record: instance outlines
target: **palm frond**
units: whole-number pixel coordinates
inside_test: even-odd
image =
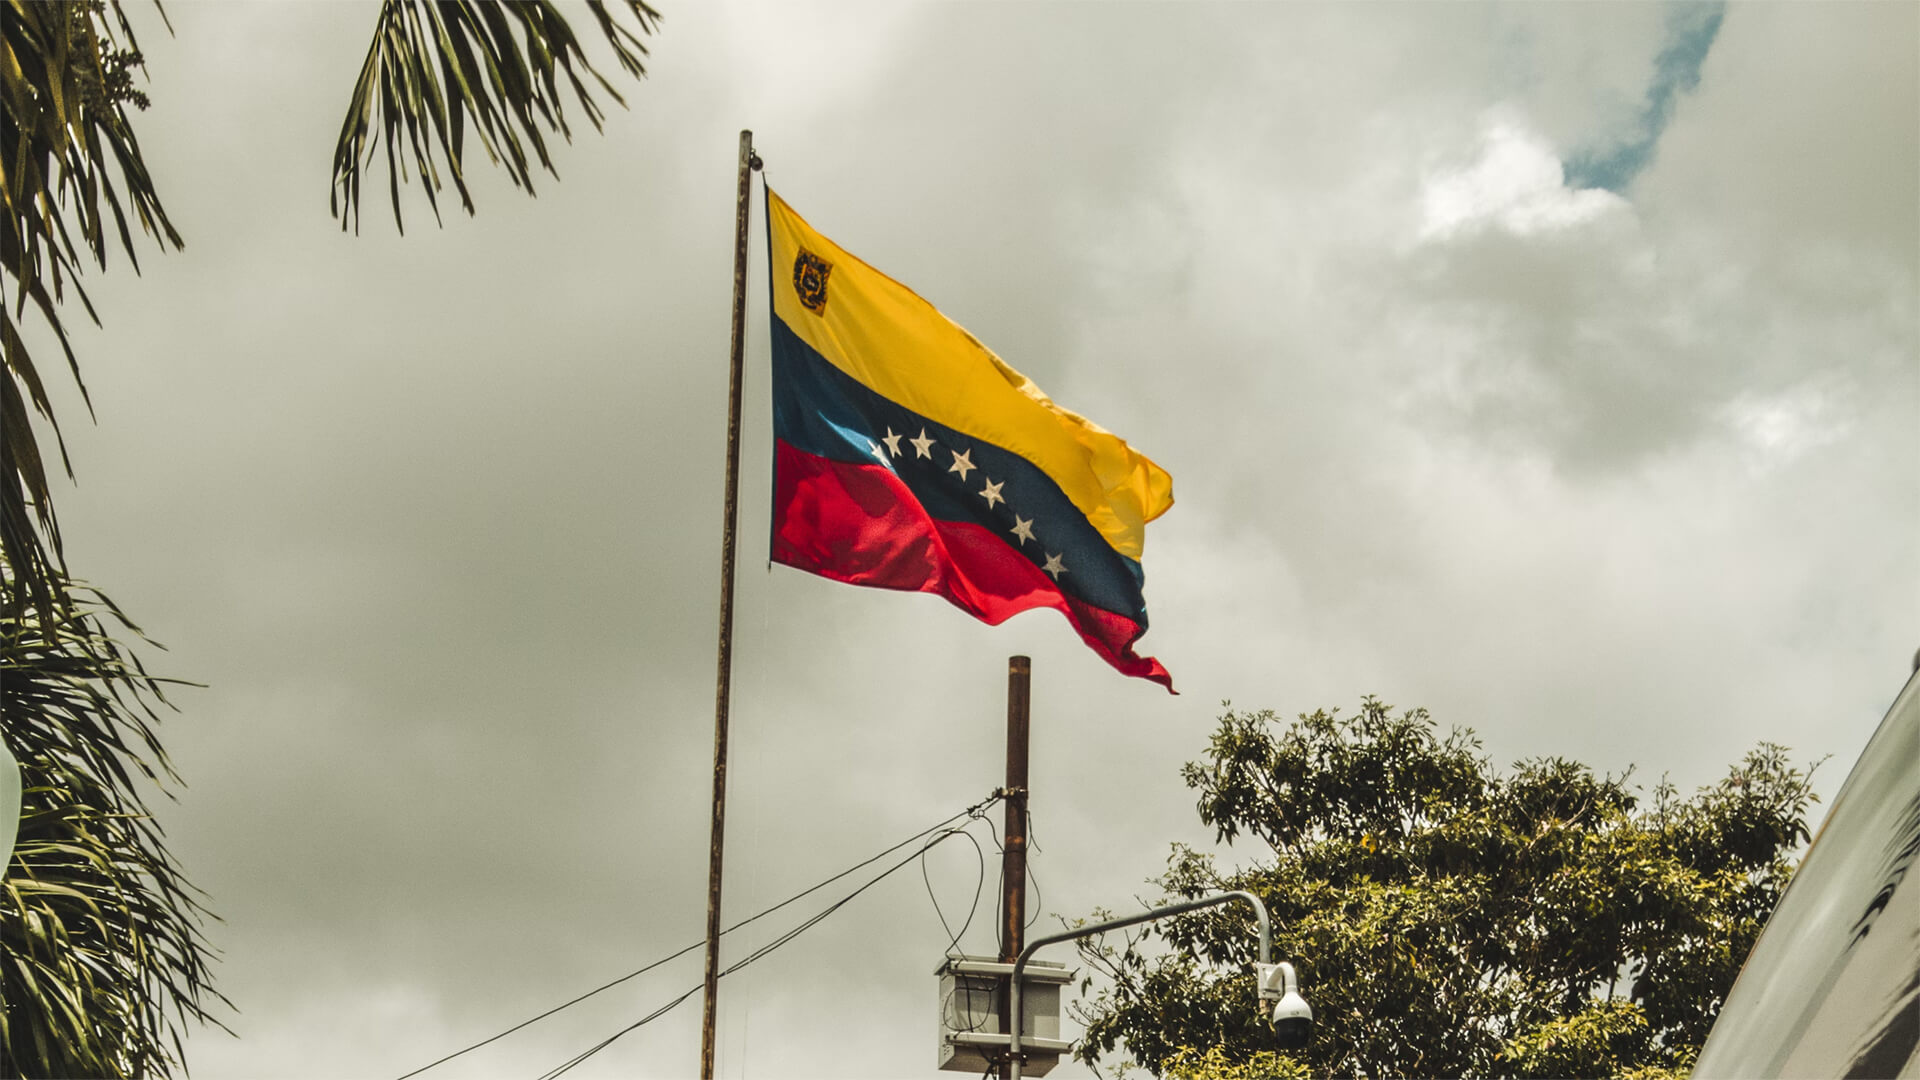
[[[16,849],[0,881],[0,998],[6,1005],[0,1024],[0,1076],[164,1076],[181,1058],[180,1030],[188,1021],[220,1023],[211,1010],[227,1003],[210,981],[211,950],[201,930],[209,914],[196,890],[182,875],[144,801],[142,786],[179,781],[154,733],[168,680],[153,676],[106,629],[109,620],[139,639],[139,631],[101,594],[61,578],[59,588],[74,601],[56,613],[0,614],[0,732],[22,769],[22,815]]]
[[[0,557],[14,576],[10,594],[20,603],[47,607],[61,602],[53,583],[64,567],[45,460],[32,417],[45,421],[68,475],[72,475],[53,409],[20,325],[30,306],[51,330],[86,401],[86,391],[59,308],[70,287],[91,319],[99,320],[77,278],[87,260],[104,269],[114,238],[138,272],[132,223],[166,247],[183,245],[157,197],[126,109],[148,104],[132,79],[144,62],[118,0],[59,3],[8,3],[0,7],[0,198],[7,219],[0,229],[0,441]]]
[[[450,182],[470,216],[475,210],[465,174],[464,143],[470,124],[490,161],[504,166],[514,184],[534,194],[533,162],[558,177],[544,133],[571,139],[561,78],[594,130],[601,130],[604,113],[586,80],[590,79],[616,104],[626,101],[589,61],[569,23],[550,0],[385,0],[336,145],[330,206],[344,229],[359,227],[362,177],[383,141],[396,227],[404,232],[399,185],[416,172],[437,222],[440,218],[438,194]],[[588,0],[588,7],[624,72],[642,78],[647,48],[640,35],[655,32],[661,15],[642,0],[613,0],[638,25],[638,34],[611,11],[609,0]]]

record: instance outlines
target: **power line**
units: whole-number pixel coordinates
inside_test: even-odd
[[[723,936],[768,916],[930,834],[938,831],[965,817],[977,818],[1004,794],[997,790],[984,799],[860,862],[827,878],[808,888],[721,931]],[[704,940],[689,945],[674,953],[646,965],[486,1038],[400,1076],[395,1080],[406,1080],[491,1043],[700,948],[705,944]],[[634,1026],[648,1022],[684,1000],[684,995],[657,1013],[644,1018]],[[736,965],[720,974],[726,974],[744,965]],[[754,958],[765,954],[763,950],[752,954]],[[625,1034],[625,1029],[611,1038]],[[783,943],[786,938],[775,940]]]
[[[696,984],[671,1001],[562,1064],[542,1075],[538,1080],[554,1080],[599,1052],[624,1035],[664,1015],[704,988],[704,982]]]
[[[786,944],[839,910],[856,897],[894,873],[924,856],[927,851],[955,835],[971,837],[963,828],[945,828],[948,824],[962,816],[980,817],[980,813],[1000,796],[996,795],[929,830],[925,830],[914,838],[943,829],[917,851],[878,874],[847,895],[720,972],[718,977],[724,977],[744,968]],[[610,1036],[541,1076],[538,1080],[554,1080],[632,1031],[667,1013],[702,987],[697,984],[672,1001]],[[905,846],[904,841],[889,851]]]
[[[396,1080],[406,1080],[446,1062],[489,1044],[591,997],[702,947],[705,941],[700,941],[579,996],[489,1037],[403,1075]]]
[[[937,900],[927,872],[925,856],[926,849],[922,849],[920,864],[922,877],[929,899],[942,926],[949,934],[949,942],[944,951],[949,955],[953,954],[960,940],[966,933],[975,917],[984,888],[985,870],[985,859],[983,850],[978,840],[969,833],[965,834],[975,849],[978,866],[976,888],[967,918],[958,932],[954,932]]]
[[[958,943],[970,927],[977,913],[986,875],[986,865],[984,851],[977,839],[969,832],[964,834],[973,845],[977,860],[976,888],[967,918],[958,932],[953,931],[947,920],[934,892],[927,871],[924,847],[920,859],[922,876],[930,902],[943,927],[949,934],[949,942],[944,952],[950,958],[957,955]],[[973,979],[960,978],[955,981],[955,988],[942,1003],[943,1014],[947,1011],[955,997],[963,997],[966,1013],[969,1018],[966,1030],[976,1030],[973,1003],[975,996],[983,992],[976,989]],[[988,1071],[992,1071],[994,1066],[990,1065]]]

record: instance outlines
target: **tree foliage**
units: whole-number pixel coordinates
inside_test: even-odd
[[[22,816],[16,848],[0,889],[0,1076],[162,1076],[177,1059],[181,1022],[212,1019],[209,1008],[223,1000],[212,988],[199,897],[177,869],[139,788],[140,783],[177,780],[154,731],[164,686],[107,632],[108,618],[136,637],[140,632],[102,596],[62,581],[69,603],[51,615],[0,619],[0,721],[22,773]]]
[[[79,279],[88,261],[104,270],[115,240],[137,272],[136,229],[153,237],[162,250],[185,243],[168,218],[143,156],[129,110],[144,110],[149,100],[135,82],[145,63],[120,0],[0,3],[0,194],[7,214],[0,240],[0,554],[13,579],[7,600],[43,606],[63,602],[55,581],[65,571],[46,462],[33,417],[46,424],[62,466],[72,475],[43,373],[28,347],[23,322],[29,306],[51,331],[84,398],[87,392],[60,308],[70,288],[91,319],[99,319]],[[543,131],[572,138],[564,106],[569,91],[596,131],[604,114],[588,80],[619,105],[625,100],[589,61],[579,37],[551,0],[385,0],[377,17],[372,43],[354,85],[334,154],[332,208],[344,227],[358,224],[362,174],[384,136],[393,213],[401,221],[400,184],[410,170],[397,152],[402,135],[437,220],[437,194],[450,179],[469,214],[474,210],[463,162],[469,125],[491,162],[502,165],[515,185],[533,192],[532,162],[558,176]],[[656,31],[661,15],[642,0],[588,0],[587,10],[623,72],[644,76],[645,36]]]
[[[597,131],[604,115],[583,77],[589,77],[617,104],[625,101],[591,64],[565,18],[549,0],[509,3],[469,0],[385,0],[335,150],[333,210],[345,230],[350,220],[357,230],[362,170],[384,134],[390,193],[396,226],[403,229],[399,186],[407,168],[396,152],[404,130],[408,150],[437,220],[443,168],[469,214],[475,210],[463,170],[464,141],[470,117],[489,160],[504,166],[515,185],[534,192],[529,147],[543,169],[558,176],[541,129],[571,137],[558,78],[563,75],[583,114]],[[645,42],[610,11],[606,0],[588,0],[587,6],[621,67],[634,78],[644,76]],[[642,0],[620,0],[643,34],[653,32],[661,16]]]
[[[153,729],[163,686],[105,626],[110,618],[138,638],[140,634],[105,597],[68,579],[46,462],[55,455],[72,476],[45,376],[27,344],[29,308],[52,334],[85,401],[86,389],[62,314],[69,294],[98,322],[79,277],[89,264],[103,270],[116,243],[137,271],[135,229],[165,248],[182,246],[145,164],[131,115],[149,104],[134,80],[145,64],[119,0],[0,3],[0,193],[7,219],[0,231],[0,705],[0,734],[22,766],[24,812],[18,844],[0,885],[0,1075],[152,1076],[181,1065],[180,1027],[188,1020],[218,1022],[209,1010],[225,1003],[209,979],[212,954],[201,932],[208,913],[165,846],[140,786],[176,781]],[[603,115],[585,79],[620,103],[620,94],[591,66],[567,21],[548,0],[386,0],[350,102],[334,159],[333,212],[357,225],[361,170],[384,132],[396,223],[404,168],[394,150],[404,131],[430,205],[447,174],[472,213],[461,153],[469,118],[487,155],[531,194],[531,160],[554,172],[543,130],[570,138],[560,77],[596,130]],[[659,15],[642,0],[588,0],[587,8],[623,70],[636,78]]]
[[[120,5],[93,3],[8,3],[0,11],[0,192],[7,220],[0,232],[0,448],[0,555],[12,578],[6,601],[46,607],[63,602],[57,579],[63,568],[45,461],[31,419],[35,413],[50,427],[63,466],[71,473],[45,382],[26,343],[22,325],[29,304],[50,329],[84,398],[85,388],[59,307],[69,287],[98,321],[78,277],[87,262],[105,268],[114,237],[137,270],[131,223],[166,247],[183,244],[161,206],[126,109],[148,104],[132,81],[143,60]]]
[[[1509,774],[1493,770],[1470,730],[1441,731],[1424,709],[1399,712],[1369,697],[1353,716],[1322,710],[1287,725],[1271,712],[1224,712],[1203,760],[1183,769],[1203,820],[1222,842],[1259,845],[1251,866],[1227,871],[1211,855],[1177,845],[1158,884],[1171,899],[1242,888],[1262,897],[1274,915],[1276,956],[1293,959],[1318,1020],[1311,1043],[1291,1057],[1277,1055],[1255,1000],[1252,915],[1226,907],[1168,920],[1121,944],[1087,942],[1082,956],[1110,980],[1079,1012],[1088,1029],[1079,1054],[1092,1063],[1120,1051],[1152,1072],[1181,1077],[1322,1076],[1663,1076],[1687,1071],[1743,961],[1792,870],[1791,854],[1807,840],[1810,771],[1791,766],[1782,747],[1762,743],[1715,784],[1686,799],[1664,781],[1647,798],[1627,781],[1557,757],[1519,762]]]

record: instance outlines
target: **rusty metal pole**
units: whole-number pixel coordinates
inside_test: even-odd
[[[740,132],[737,194],[726,467],[723,521],[720,610],[719,617],[711,837],[707,906],[704,1002],[700,1077],[712,1080],[715,1071],[717,988],[721,908],[736,533],[739,443],[743,373],[745,301],[751,173],[761,165],[753,151],[751,130]]]
[[[1008,659],[1006,780],[1004,790],[1005,817],[1003,847],[1003,870],[1002,924],[1000,928],[1000,962],[1012,964],[1021,953],[1024,945],[1030,714],[1030,658],[1016,655]],[[1015,999],[1010,980],[1002,1001],[1010,1006]],[[1003,1015],[1003,1031],[1012,1033],[1011,1017]]]
[[[1021,951],[1024,940],[1026,864],[1030,706],[1030,659],[1025,656],[1009,657],[1004,839],[1003,844],[1003,890],[1000,962],[1012,963]]]

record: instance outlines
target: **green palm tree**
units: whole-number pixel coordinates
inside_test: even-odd
[[[6,741],[21,765],[22,813],[15,851],[0,890],[0,1076],[146,1076],[166,1073],[180,1047],[174,1021],[214,1021],[210,1009],[225,1001],[212,987],[202,921],[208,913],[172,858],[136,781],[178,781],[154,731],[166,681],[149,675],[106,629],[109,618],[137,638],[140,631],[102,595],[59,579],[65,602],[58,608],[0,622],[0,682],[4,682]]]
[[[166,216],[131,122],[148,101],[133,78],[145,65],[121,0],[0,3],[0,195],[7,211],[0,246],[0,736],[20,763],[23,811],[18,842],[0,883],[0,1076],[151,1076],[182,1066],[181,1033],[188,1021],[220,1023],[213,1011],[227,1004],[212,984],[204,921],[212,916],[167,849],[142,791],[179,782],[155,734],[166,681],[147,674],[110,623],[137,643],[145,637],[104,595],[69,579],[51,496],[48,461],[73,474],[41,371],[21,329],[29,310],[49,329],[85,402],[87,393],[63,318],[70,298],[98,322],[80,279],[89,265],[103,271],[116,248],[137,271],[136,230],[165,250],[185,243]],[[598,131],[604,115],[593,88],[625,104],[591,63],[567,20],[549,0],[385,0],[335,148],[332,211],[343,227],[358,229],[362,178],[384,145],[395,224],[401,226],[401,184],[415,172],[437,221],[440,195],[450,183],[471,215],[464,154],[468,135],[530,195],[535,164],[553,174],[548,135],[571,139],[567,97]],[[660,15],[642,0],[587,0],[587,11],[624,72],[638,78]]]
[[[23,606],[49,608],[62,603],[59,576],[63,567],[44,454],[29,416],[36,412],[47,425],[63,467],[71,471],[42,376],[20,330],[29,305],[51,330],[84,397],[86,390],[60,311],[70,289],[90,317],[98,319],[78,277],[87,258],[104,269],[114,233],[137,271],[131,225],[156,238],[162,248],[183,243],[158,201],[127,111],[147,105],[132,79],[142,60],[130,28],[116,4],[110,12],[97,3],[9,4],[0,9],[0,185],[7,221],[0,233],[0,361],[7,377],[0,379],[0,554],[8,574],[7,610]]]

